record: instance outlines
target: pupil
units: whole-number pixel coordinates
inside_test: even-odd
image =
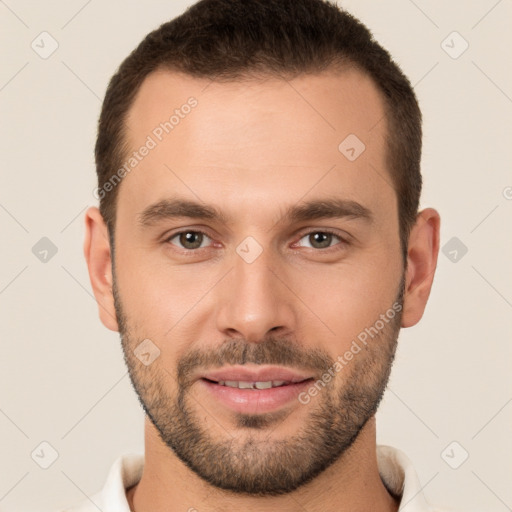
[[[202,241],[201,239],[202,235],[200,233],[190,232],[186,232],[188,233],[183,233],[180,238],[182,239],[180,241],[184,247],[188,248],[192,248],[192,249],[200,247]],[[194,239],[196,239],[195,243]]]
[[[314,233],[312,236],[314,240],[313,247],[316,244],[322,246],[319,248],[324,248],[329,247],[332,236],[330,233],[326,233],[318,232],[319,233]]]

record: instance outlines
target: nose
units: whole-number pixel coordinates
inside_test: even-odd
[[[277,257],[274,257],[269,249],[265,249],[255,260],[250,263],[236,253],[233,258],[234,267],[218,289],[217,327],[224,336],[244,339],[248,342],[262,342],[270,332],[283,335],[295,332],[297,316],[293,301],[294,296],[287,282],[288,279],[282,265],[278,265]]]

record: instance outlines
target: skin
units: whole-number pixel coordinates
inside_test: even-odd
[[[404,296],[400,327],[411,327],[421,319],[431,289],[439,247],[439,214],[430,207],[420,212],[410,235],[406,274],[401,257],[396,196],[385,163],[385,122],[377,123],[384,115],[383,101],[373,82],[355,69],[299,77],[289,82],[281,80],[217,83],[165,71],[154,72],[144,82],[127,117],[129,147],[137,149],[163,120],[193,95],[199,105],[123,179],[119,190],[115,234],[115,288],[107,229],[97,208],[89,208],[86,214],[85,256],[102,323],[109,329],[120,332],[120,302],[125,319],[123,345],[132,376],[160,378],[162,396],[177,396],[176,367],[194,349],[213,355],[229,340],[242,340],[253,348],[273,335],[289,342],[298,355],[314,350],[334,360],[348,350],[352,341],[392,306],[404,277]],[[141,482],[127,493],[130,505],[136,512],[185,510],[214,511],[250,510],[255,511],[397,511],[398,503],[383,486],[377,468],[375,419],[372,414],[349,449],[311,481],[284,495],[260,496],[233,493],[209,484],[186,466],[162,440],[154,424],[145,417],[145,466]],[[196,382],[187,389],[191,411],[214,442],[234,437],[241,447],[249,437],[266,445],[295,437],[327,399],[348,388],[361,365],[372,358],[380,376],[387,372],[395,336],[388,330],[382,335],[390,350],[381,351],[378,344],[350,362],[326,389],[305,405],[295,402],[287,407],[279,419],[260,429],[242,428],[233,412],[213,402]],[[290,223],[282,216],[287,208],[308,200],[334,198],[355,201],[371,211],[372,221],[350,217],[319,219]],[[148,206],[171,196],[213,205],[224,212],[228,221],[182,218],[163,219],[142,227],[139,216]],[[159,347],[161,354],[145,371],[132,354],[138,343],[148,337]],[[366,145],[364,153],[351,163],[337,148],[347,134],[356,134]],[[183,229],[206,231],[208,237],[195,252],[180,246],[179,237],[168,237]],[[262,248],[261,254],[249,265],[235,250],[250,235]],[[336,231],[328,250],[317,248],[307,234],[325,229]]]

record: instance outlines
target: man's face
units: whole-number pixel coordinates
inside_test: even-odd
[[[152,139],[156,144],[120,184],[115,231],[115,285],[116,311],[126,359],[136,392],[162,439],[180,459],[205,480],[218,487],[262,495],[289,492],[316,476],[342,456],[375,411],[387,382],[398,336],[403,276],[396,197],[385,164],[385,128],[383,103],[373,82],[355,70],[336,75],[303,76],[290,82],[274,80],[222,84],[164,72],[153,73],[144,81],[127,120],[127,142],[133,152]],[[194,108],[181,110],[180,120],[168,134],[156,128],[192,97],[198,101]],[[181,207],[178,217],[175,201],[190,202],[221,212],[222,218]],[[238,382],[259,381],[258,389],[238,389]],[[339,208],[335,216],[324,213],[335,202]]]

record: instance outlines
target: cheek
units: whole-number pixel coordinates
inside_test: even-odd
[[[302,329],[309,340],[318,339],[319,329],[326,337],[324,342],[329,352],[335,357],[344,351],[361,332],[374,325],[381,315],[392,310],[398,293],[402,271],[399,264],[387,265],[377,257],[367,265],[345,265],[327,270],[311,271],[297,277],[295,290],[302,301],[317,317],[312,323],[310,314],[304,315]]]
[[[142,252],[134,248],[120,245],[116,252],[116,278],[119,295],[125,312],[132,326],[137,325],[144,329],[155,325],[159,317],[172,312],[172,305],[176,302],[172,296],[174,287],[169,287],[169,280],[164,270],[155,268],[144,256]]]
[[[162,256],[152,257],[151,251],[125,247],[123,251],[119,250],[116,256],[116,270],[118,290],[124,310],[132,326],[137,326],[140,334],[160,340],[171,338],[202,311],[200,305],[208,303],[204,299],[222,275],[221,269],[212,265],[172,265]]]

